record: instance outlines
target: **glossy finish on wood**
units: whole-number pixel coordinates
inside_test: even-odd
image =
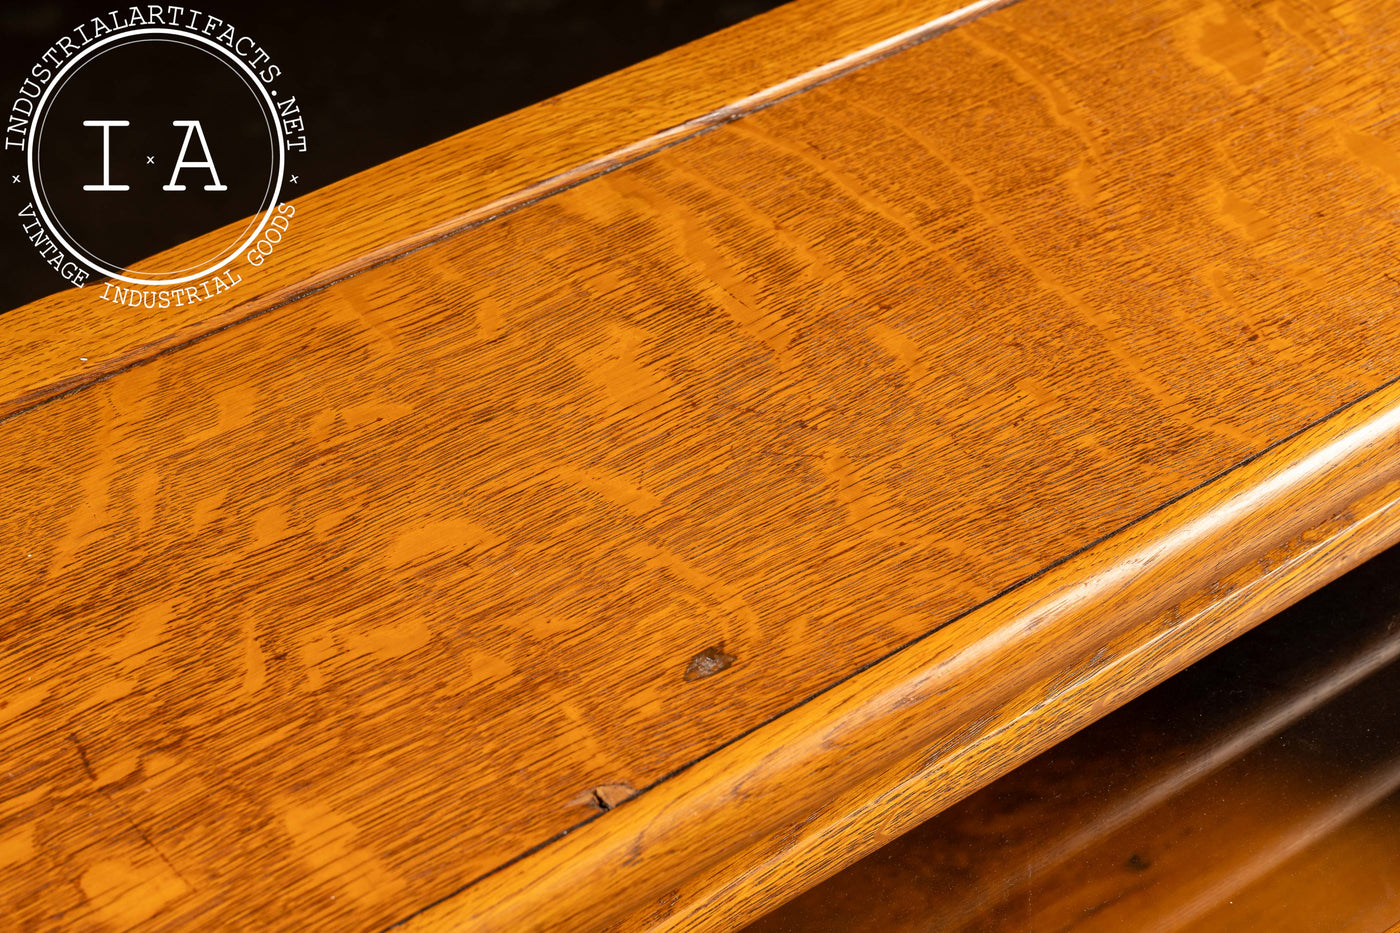
[[[197,305],[162,309],[124,307],[98,298],[94,290],[62,293],[8,312],[0,337],[0,417],[99,379],[354,274],[418,246],[451,235],[770,102],[1003,4],[1006,0],[797,0],[739,25],[295,199],[298,217],[270,262],[255,270],[244,266],[243,284]],[[227,242],[229,232],[218,232],[163,253],[154,262],[178,267],[187,257],[208,255],[204,241]]]
[[[1395,704],[1400,691],[1400,550],[1392,550],[1117,712],[747,928],[746,933],[878,933],[1063,930],[1206,931],[1378,931],[1400,918],[1400,738]]]
[[[1397,46],[1385,6],[1204,8],[1179,0],[1102,9],[1026,0],[806,90],[633,161],[309,294],[187,345],[187,329],[142,341],[138,364],[0,422],[3,645],[0,649],[0,836],[12,857],[0,901],[26,924],[197,926],[503,929],[732,929],[1008,770],[1375,552],[1400,534],[1400,389],[1391,384],[1400,332],[1389,312],[1400,286],[1375,272],[1397,201],[1384,113]],[[341,263],[335,218],[302,211],[307,240]],[[130,360],[130,333],[117,324],[108,360]],[[387,224],[431,226],[431,215],[366,214]],[[762,48],[778,18],[758,21],[745,47]]]

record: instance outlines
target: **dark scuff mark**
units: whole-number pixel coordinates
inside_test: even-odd
[[[684,681],[694,681],[712,676],[725,670],[734,664],[737,659],[734,655],[725,653],[722,645],[707,648],[691,659],[684,674]]]
[[[78,738],[76,734],[70,734],[69,738],[73,745],[80,759],[83,768],[90,780],[96,783],[98,778],[85,749]]]
[[[1126,860],[1126,867],[1131,870],[1137,872],[1146,871],[1151,865],[1150,861],[1139,854],[1135,853]]]
[[[174,875],[192,891],[197,890],[196,886],[189,882],[144,829],[132,818],[130,814],[113,796],[108,789],[98,784],[97,791],[108,804],[115,809],[133,832],[165,865]],[[70,733],[68,738],[73,745],[81,762],[83,769],[95,784],[99,780],[84,746],[75,733]]]

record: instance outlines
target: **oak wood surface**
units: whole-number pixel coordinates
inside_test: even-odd
[[[1116,645],[1101,649],[1111,660],[1097,666],[1091,657],[1079,674],[1051,674],[990,714],[962,724],[955,722],[928,743],[935,750],[913,754],[818,806],[775,837],[758,842],[719,866],[698,874],[657,900],[652,909],[610,929],[684,930],[737,929],[870,852],[916,827],[922,820],[968,795],[996,776],[1055,744],[1184,664],[1214,650],[1258,620],[1268,618],[1336,570],[1370,558],[1394,521],[1393,486],[1367,498],[1389,503],[1362,522],[1319,526],[1263,558],[1260,563],[1225,577],[1201,593],[1118,635]],[[1133,646],[1119,655],[1114,649],[1122,645]],[[1358,671],[1338,672],[1343,680]]]
[[[243,283],[200,304],[166,308],[128,307],[98,298],[96,290],[66,291],[8,312],[0,337],[0,417],[94,381],[367,268],[417,246],[460,231],[702,130],[999,6],[1011,0],[796,0],[743,23],[295,199],[298,216],[270,262],[256,268],[236,262]],[[224,244],[243,221],[160,254],[152,262],[179,264],[209,254],[209,243]],[[306,113],[313,147],[317,113]]]
[[[731,929],[1034,754],[1395,539],[1400,475],[1394,283],[1376,270],[1393,246],[1397,180],[1385,107],[1397,48],[1382,4],[1202,6],[1180,0],[1104,9],[1027,0],[821,83],[406,254],[380,256],[473,202],[473,181],[438,182],[448,213],[375,207],[390,192],[345,188],[392,238],[343,245],[335,217],[304,210],[309,269],[390,259],[191,343],[209,322],[114,323],[102,342],[111,377],[49,398],[74,372],[43,361],[18,379],[3,437],[0,705],[0,904],[25,926],[186,927],[484,929]],[[36,360],[37,304],[0,319],[0,333]],[[749,27],[744,49],[776,43],[781,17]],[[850,7],[800,3],[819,22]]]
[[[1400,748],[1394,705],[1400,647],[1400,552],[1393,549],[1132,703],[878,851],[746,929],[745,933],[904,931],[1153,930],[1379,930],[1400,916],[1400,848],[1396,844],[1400,775],[1391,764]]]

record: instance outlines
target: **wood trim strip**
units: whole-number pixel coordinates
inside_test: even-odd
[[[527,930],[600,928],[640,913],[647,919],[626,929],[725,930],[811,885],[1167,677],[1400,538],[1400,383],[1393,382],[878,662],[577,829],[409,919],[403,930]],[[827,794],[833,803],[813,815],[789,789],[797,785]],[[783,843],[764,863],[751,861],[766,837]],[[591,889],[602,882],[613,894],[600,900]],[[704,878],[693,891],[684,881]]]
[[[158,311],[126,308],[101,299],[101,282],[66,290],[6,313],[0,335],[0,420],[275,309],[411,251],[502,216],[919,43],[1016,0],[921,0],[915,3],[798,0],[739,25],[295,199],[293,231],[264,269],[244,277],[244,284],[201,304]],[[217,232],[162,253],[155,261],[174,262]],[[417,192],[406,204],[392,199],[406,191]]]

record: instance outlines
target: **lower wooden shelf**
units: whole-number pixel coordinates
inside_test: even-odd
[[[812,931],[1193,931],[1377,931],[1400,919],[1400,668],[1400,554],[1398,548],[1381,556],[747,928],[749,933]]]

